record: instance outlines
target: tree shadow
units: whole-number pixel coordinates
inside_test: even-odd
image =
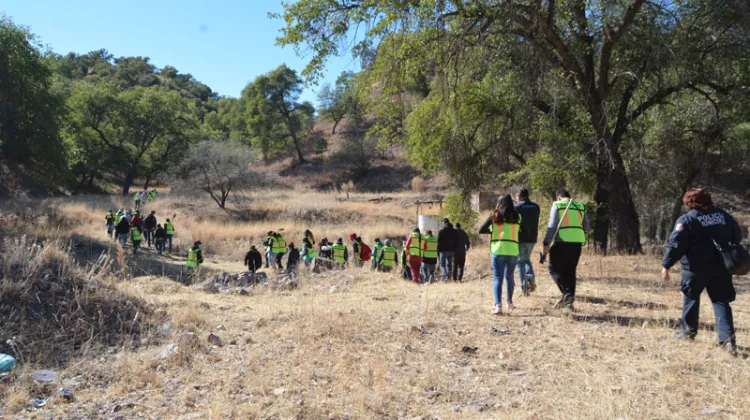
[[[661,281],[657,276],[653,279],[640,279],[617,276],[585,276],[584,281],[608,284],[609,285],[616,285],[620,286],[629,285],[638,285],[646,289],[656,289],[666,290],[678,287],[672,282],[667,282]]]
[[[615,300],[598,297],[576,295],[576,300],[582,302],[594,304],[604,304],[622,308],[635,309],[662,310],[670,309],[668,305],[651,302],[636,302],[624,300]]]
[[[570,318],[576,321],[597,324],[613,324],[625,327],[635,327],[639,328],[650,327],[660,327],[672,329],[677,329],[681,328],[679,319],[675,318],[654,318],[627,316],[601,314],[593,315],[575,314]],[[699,329],[711,332],[716,332],[716,325],[702,322],[699,325]],[[735,331],[745,331],[748,329],[735,327]]]

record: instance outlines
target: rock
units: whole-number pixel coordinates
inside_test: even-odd
[[[273,390],[273,394],[276,396],[280,396],[284,394],[285,392],[285,388],[277,388]]]
[[[207,340],[209,344],[215,345],[219,347],[223,347],[223,343],[221,339],[218,335],[213,334],[209,334]]]
[[[72,402],[75,398],[73,391],[70,390],[65,388],[60,388],[57,393],[57,396],[67,402]]]
[[[244,296],[248,296],[252,294],[252,289],[250,288],[240,288],[237,293],[240,295]]]
[[[171,319],[156,328],[157,335],[158,334],[164,336],[170,336],[173,332],[173,322]]]
[[[479,347],[465,346],[462,348],[462,352],[471,354],[475,354],[477,352],[478,348]]]
[[[216,330],[220,331],[224,331],[226,330],[226,326],[225,328],[224,324],[219,324],[216,328]]]
[[[337,291],[337,287],[335,286],[331,286],[330,291],[329,289],[330,293],[335,293]]]
[[[192,349],[197,347],[200,345],[200,341],[198,337],[195,333],[190,332],[186,332],[180,336],[177,343],[178,347],[184,350]]]
[[[719,411],[713,408],[709,408],[711,407],[707,408],[704,408],[701,412],[702,415],[714,415],[719,413]]]
[[[31,377],[37,384],[42,385],[57,385],[60,379],[58,373],[54,371],[48,370],[40,370],[32,373]]]
[[[158,355],[157,357],[159,360],[163,360],[168,358],[178,352],[178,347],[175,343],[170,343],[165,346]]]
[[[492,330],[492,332],[497,334],[504,335],[510,335],[510,330],[500,329],[493,327]]]

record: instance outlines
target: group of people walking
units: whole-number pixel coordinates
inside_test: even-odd
[[[115,240],[119,240],[123,248],[125,248],[129,238],[132,242],[133,254],[136,255],[144,240],[149,248],[153,245],[160,256],[166,251],[171,253],[175,228],[173,223],[168,217],[163,225],[158,223],[155,211],[151,211],[144,219],[140,210],[127,210],[121,209],[114,213],[111,209],[105,215],[108,236]]]

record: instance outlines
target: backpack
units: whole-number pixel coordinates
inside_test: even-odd
[[[367,244],[361,243],[359,248],[360,254],[360,260],[365,261],[370,261],[371,259],[372,254],[372,250]]]

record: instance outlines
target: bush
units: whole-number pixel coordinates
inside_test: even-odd
[[[348,193],[352,193],[357,191],[356,186],[352,180],[350,180],[346,183],[341,184],[341,188],[342,192]]]
[[[455,193],[447,196],[440,214],[441,216],[449,218],[453,224],[460,223],[465,230],[467,230],[471,235],[478,222],[478,214],[472,210],[469,197],[459,193]]]

